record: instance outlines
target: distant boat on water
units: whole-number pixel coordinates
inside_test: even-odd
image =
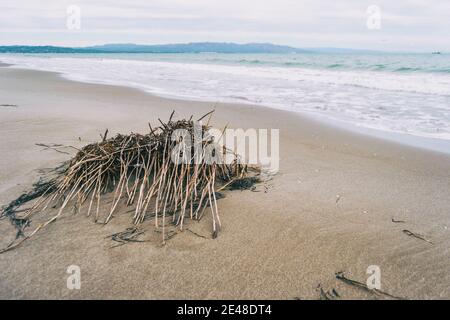
[[[437,51],[433,52],[431,53],[433,54],[441,54],[441,52]]]

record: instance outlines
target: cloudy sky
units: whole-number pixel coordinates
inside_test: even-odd
[[[52,45],[75,46],[110,43],[134,43],[147,44],[202,41],[259,42],[270,42],[301,47],[337,47],[411,51],[450,51],[450,0],[370,0],[209,0],[41,0],[2,0],[0,6],[0,45]],[[67,26],[67,7],[76,4],[81,10],[81,29],[69,30]],[[376,5],[381,11],[381,29],[368,28],[367,21],[371,13],[366,12],[370,5]]]

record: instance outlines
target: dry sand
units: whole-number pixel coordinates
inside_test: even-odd
[[[118,214],[107,226],[99,226],[82,215],[67,214],[18,248],[0,255],[0,298],[66,298],[115,298],[160,299],[166,298],[231,299],[257,298],[266,299],[318,299],[318,284],[326,290],[335,288],[344,299],[374,298],[374,296],[335,280],[334,272],[345,271],[348,277],[365,282],[368,265],[380,265],[382,290],[406,298],[450,298],[450,158],[445,155],[411,148],[329,127],[292,113],[253,106],[182,101],[160,98],[129,88],[71,82],[51,73],[0,67],[0,104],[14,104],[18,107],[0,107],[0,205],[6,204],[29,188],[47,168],[54,167],[69,156],[49,150],[43,151],[34,143],[55,143],[81,145],[94,141],[109,127],[110,133],[147,132],[147,122],[155,123],[158,117],[165,118],[175,109],[178,117],[199,116],[215,107],[214,125],[220,127],[229,122],[232,127],[280,128],[280,172],[270,181],[257,186],[261,192],[241,191],[226,192],[226,197],[218,202],[223,228],[216,240],[200,238],[188,231],[179,234],[162,247],[158,242],[131,244],[111,249],[114,244],[107,236],[128,228],[129,213]],[[73,264],[81,267],[81,290],[68,290],[66,286],[66,268]],[[0,222],[0,246],[6,245],[15,234],[8,220]],[[207,219],[198,223],[192,222],[187,226],[199,234],[209,236],[211,227]],[[433,244],[405,235],[403,228],[426,235]],[[392,223],[391,218],[407,221],[403,223]]]

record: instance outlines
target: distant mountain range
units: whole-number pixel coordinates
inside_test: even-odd
[[[245,44],[227,43],[205,42],[200,42],[196,43],[176,44],[152,45],[122,44],[109,44],[84,48],[82,49],[97,50],[104,52],[125,52],[138,53],[142,52],[149,53],[198,53],[203,52],[226,53],[296,53],[305,52],[306,50],[301,49],[288,46],[276,45],[268,43],[253,43]]]
[[[46,46],[0,46],[0,53],[10,52],[8,53],[198,53],[203,52],[226,53],[298,53],[307,52],[307,50],[286,46],[265,43],[253,43],[245,44],[227,43],[205,42],[197,43],[175,44],[153,45],[123,44],[109,44],[86,47],[68,47]]]
[[[0,46],[0,53],[73,53],[92,52],[89,50],[79,49],[66,47],[46,46],[21,46],[16,45],[12,46]]]
[[[306,48],[298,48],[289,46],[270,44],[272,43],[253,43],[243,44],[220,42],[196,42],[194,43],[162,44],[158,45],[142,45],[129,43],[125,44],[110,44],[82,47],[39,46],[23,46],[19,45],[5,46],[0,46],[0,53],[203,53],[207,52],[222,53],[277,53],[281,54],[292,53],[333,53],[344,54],[359,53],[366,54],[381,52],[383,51],[360,49],[334,48],[330,47]]]

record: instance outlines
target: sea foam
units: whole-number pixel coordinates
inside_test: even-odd
[[[172,61],[158,61],[153,58],[129,55],[77,56],[65,56],[1,55],[0,60],[20,67],[59,72],[69,79],[80,81],[131,86],[159,95],[210,101],[252,103],[303,113],[360,127],[432,138],[450,140],[450,74],[443,72],[407,72],[377,71],[353,68],[340,68],[341,62],[337,61],[330,67],[316,68],[291,66],[282,68],[281,63],[259,63],[264,60],[259,57],[236,58],[234,63],[214,63],[210,58],[208,63],[202,63],[198,56],[194,59],[184,59],[180,54]]]

